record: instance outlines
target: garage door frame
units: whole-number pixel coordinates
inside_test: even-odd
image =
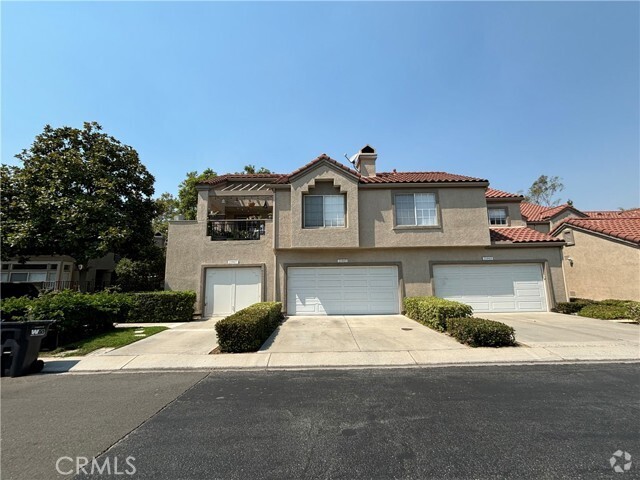
[[[402,301],[405,295],[405,288],[403,278],[402,262],[351,262],[339,263],[335,262],[331,263],[324,262],[312,263],[283,263],[282,266],[284,273],[284,289],[282,293],[282,302],[287,316],[291,313],[287,311],[288,303],[288,291],[289,287],[288,280],[288,268],[295,268],[340,267],[396,267],[398,278],[398,311],[402,312]]]
[[[528,259],[518,260],[498,259],[500,260],[482,261],[478,261],[474,260],[470,261],[438,261],[436,260],[428,262],[429,275],[432,295],[435,295],[434,266],[477,265],[528,265],[535,264],[541,267],[543,285],[546,303],[546,311],[550,311],[552,307],[556,304],[555,297],[553,290],[553,285],[548,263],[547,259]]]
[[[201,265],[200,280],[200,298],[198,304],[200,311],[200,316],[204,318],[205,314],[206,286],[206,270],[212,268],[229,268],[233,269],[244,268],[260,268],[261,295],[261,301],[265,302],[266,286],[266,265],[262,263],[263,264],[205,264]]]

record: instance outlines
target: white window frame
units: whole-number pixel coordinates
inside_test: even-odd
[[[343,194],[339,195],[317,195],[309,194],[307,195],[303,195],[303,203],[302,207],[303,215],[303,228],[306,229],[329,228],[346,228],[346,195]],[[313,197],[320,197],[323,199],[322,204],[322,225],[317,225],[307,226],[306,205],[306,199]],[[337,218],[337,224],[328,224],[326,214],[327,200],[331,198],[340,198],[342,201],[342,218]]]
[[[508,212],[506,208],[502,207],[493,207],[488,209],[488,217],[489,225],[494,226],[509,226],[509,221]],[[496,212],[498,211],[503,213],[504,217],[492,217],[492,212]],[[505,221],[503,223],[495,223],[492,221],[498,219]]]
[[[440,220],[438,210],[438,202],[437,195],[432,192],[423,192],[421,193],[411,193],[395,194],[394,199],[394,203],[395,225],[398,227],[438,227]],[[409,197],[410,195],[413,199],[413,223],[402,223],[401,219],[406,215],[400,215],[398,209],[399,197]],[[431,208],[418,208],[419,202],[416,201],[416,196],[431,197],[434,206]],[[425,223],[427,219],[432,219],[432,223]],[[427,211],[431,214],[425,217],[424,212]]]

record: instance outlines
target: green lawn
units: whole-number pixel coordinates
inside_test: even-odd
[[[118,348],[138,341],[165,330],[168,328],[159,326],[157,327],[125,328],[121,328],[62,346],[51,352],[43,352],[44,355],[55,356],[82,356],[101,348]],[[135,336],[134,331],[143,330],[144,336]]]

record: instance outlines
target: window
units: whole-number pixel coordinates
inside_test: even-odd
[[[506,209],[502,208],[489,208],[488,211],[489,221],[490,225],[507,225],[508,223],[507,217],[507,213]]]
[[[345,199],[344,195],[306,195],[303,197],[304,209],[304,218],[303,223],[305,228],[334,227],[345,227]]]
[[[435,194],[431,193],[426,193],[422,194],[400,194],[395,196],[396,225],[403,226],[434,226],[438,225],[436,202]]]

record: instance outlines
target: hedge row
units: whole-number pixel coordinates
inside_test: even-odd
[[[478,318],[471,317],[473,310],[469,305],[436,297],[406,297],[403,302],[406,316],[436,330],[447,333],[460,342],[473,347],[485,346],[490,347],[508,346],[515,345],[514,329],[502,323]]]
[[[282,304],[278,302],[263,302],[252,305],[233,314],[218,322],[215,327],[217,333],[220,350],[226,353],[236,353],[257,351],[282,321]]]
[[[122,295],[128,297],[129,309],[128,313],[124,322],[156,323],[157,322],[187,322],[193,320],[194,307],[196,296],[195,292],[189,291],[159,291],[155,292],[146,292],[123,294]]]
[[[58,335],[59,344],[69,343],[113,329],[113,323],[138,322],[153,322],[188,321],[192,319],[195,297],[195,292],[157,292],[126,294],[105,292],[88,294],[68,290],[60,292],[52,292],[33,299],[25,297],[3,299],[0,309],[0,316],[3,321],[56,320],[54,330]]]
[[[599,301],[584,299],[576,299],[570,302],[564,302],[558,303],[552,311],[565,314],[576,314],[583,317],[602,319],[631,319],[636,321],[640,321],[640,302],[624,300],[610,299]]]
[[[406,297],[404,300],[405,315],[410,318],[439,331],[446,331],[446,318],[457,318],[470,317],[473,312],[472,308],[468,305],[436,297]]]
[[[460,342],[468,345],[472,347],[492,347],[511,346],[515,345],[515,333],[513,328],[500,322],[493,321],[479,318],[467,317],[465,318],[449,318],[446,322],[447,333]]]

